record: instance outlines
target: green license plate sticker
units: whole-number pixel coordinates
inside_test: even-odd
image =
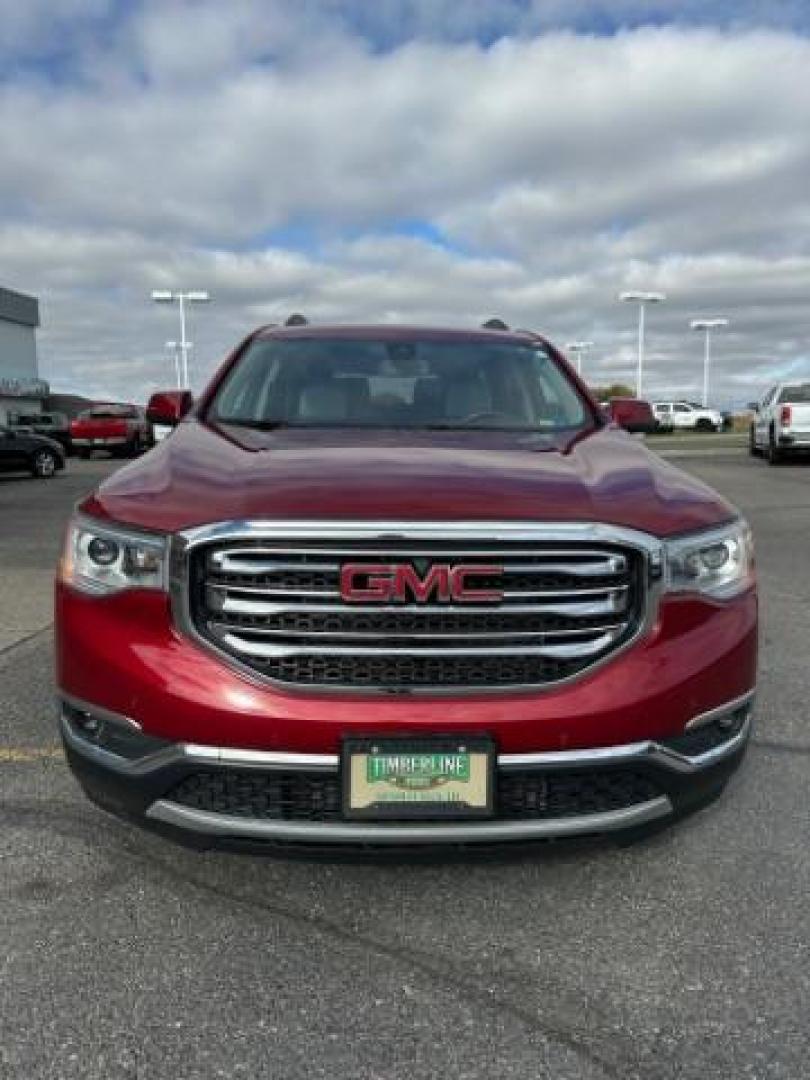
[[[457,809],[462,812],[466,809],[485,812],[489,806],[490,766],[489,754],[483,750],[389,750],[352,751],[349,760],[349,810],[358,812],[412,807]]]

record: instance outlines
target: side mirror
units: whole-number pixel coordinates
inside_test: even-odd
[[[150,423],[172,427],[177,425],[193,406],[193,396],[189,390],[171,390],[155,393],[150,397],[146,413],[147,418]]]
[[[748,402],[747,409],[754,412],[758,412],[759,410],[758,403],[754,402],[749,404]]]

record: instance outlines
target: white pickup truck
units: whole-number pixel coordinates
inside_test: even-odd
[[[754,415],[750,427],[750,453],[756,456],[763,454],[772,465],[794,454],[810,452],[810,383],[787,382],[777,384],[769,389],[759,402],[751,405]]]
[[[652,403],[653,413],[660,428],[665,430],[670,429],[688,429],[702,431],[721,431],[723,424],[722,415],[716,410],[700,406],[684,401],[674,401],[664,402],[658,401]]]

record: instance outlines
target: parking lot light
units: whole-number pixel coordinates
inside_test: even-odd
[[[566,350],[574,355],[576,366],[577,374],[581,376],[582,372],[582,358],[593,345],[593,341],[576,341],[565,344]]]
[[[638,330],[638,356],[637,363],[636,396],[640,399],[642,395],[643,377],[644,347],[645,329],[645,308],[647,304],[662,302],[667,298],[663,292],[622,292],[619,296],[620,301],[637,303],[639,307]]]
[[[165,343],[166,349],[172,354],[175,368],[175,381],[178,389],[183,389],[183,383],[181,363],[182,355],[181,343],[174,340],[170,340]],[[187,350],[193,349],[193,342],[187,341],[186,346]]]
[[[207,291],[199,290],[188,291],[152,290],[151,295],[152,301],[158,303],[179,303],[181,336],[178,344],[181,356],[181,374],[178,380],[179,388],[189,389],[189,375],[188,354],[191,344],[186,338],[186,312],[185,307],[187,303],[207,303],[212,299]]]
[[[704,343],[704,356],[703,389],[702,403],[705,409],[708,404],[710,369],[710,342],[712,330],[730,325],[727,318],[716,318],[714,319],[695,319],[690,322],[690,329],[703,332],[705,336]]]

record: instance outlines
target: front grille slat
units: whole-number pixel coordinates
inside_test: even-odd
[[[625,610],[628,590],[625,586],[617,589],[588,591],[582,590],[577,594],[601,599],[555,599],[545,602],[548,597],[542,597],[543,602],[519,607],[510,605],[509,612],[555,615],[586,616],[608,615]],[[209,607],[224,614],[273,616],[295,611],[300,605],[291,606],[263,598],[278,594],[262,589],[247,589],[214,583],[207,585]],[[410,605],[378,605],[374,607],[352,603],[349,607],[341,600],[331,605],[307,605],[307,610],[324,614],[335,612],[357,612],[361,613],[380,612],[429,615],[435,609]],[[491,611],[491,607],[458,606],[442,605],[442,611],[469,614]],[[575,594],[570,592],[554,594],[567,598]],[[305,591],[295,595],[314,595]],[[531,594],[520,594],[522,598]]]
[[[346,646],[333,644],[311,645],[296,643],[278,644],[237,634],[216,624],[212,624],[211,629],[215,638],[227,648],[246,656],[267,659],[286,659],[297,656],[357,656],[360,660],[364,657],[395,656],[414,656],[430,658],[477,657],[539,657],[569,659],[587,658],[601,652],[615,639],[621,629],[605,631],[588,641],[563,643],[477,646],[405,647],[394,644],[373,647],[365,645]]]
[[[450,531],[446,543],[433,536],[421,542],[403,537],[366,537],[359,533],[346,541],[261,537],[228,541],[215,539],[196,548],[189,559],[188,606],[195,631],[217,648],[271,680],[294,685],[343,689],[492,689],[553,684],[583,672],[628,640],[643,623],[646,601],[646,561],[642,550],[626,544],[477,539],[469,543]],[[341,595],[342,568],[348,564],[412,567],[417,582],[424,582],[434,564],[469,567],[473,572],[471,589],[496,592],[497,602],[471,598],[469,605],[431,587],[421,596],[412,592],[379,602],[344,600]],[[476,566],[491,568],[476,575]]]

